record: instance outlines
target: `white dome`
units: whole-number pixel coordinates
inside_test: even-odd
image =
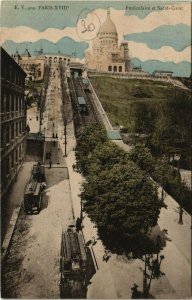
[[[107,14],[107,18],[106,20],[101,27],[100,32],[100,34],[106,34],[106,33],[108,34],[113,33],[117,34],[116,26],[115,25],[112,21],[110,17],[110,11],[108,10]]]

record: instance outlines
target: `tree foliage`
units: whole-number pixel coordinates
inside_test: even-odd
[[[139,145],[134,145],[136,146],[132,148],[129,155],[130,159],[134,161],[138,166],[141,170],[146,171],[147,171],[150,175],[152,171],[153,173],[154,167],[154,160],[151,154],[150,150],[143,145],[137,144]]]
[[[163,188],[168,193],[180,204],[191,214],[192,212],[192,206],[191,200],[192,192],[188,189],[186,185],[182,180],[177,168],[175,168],[171,165],[164,159],[161,158],[157,159],[153,158],[149,149],[142,145],[136,145],[131,151],[129,157],[138,165],[140,169],[147,172],[156,182],[160,184]]]
[[[141,240],[141,236],[145,235],[151,227],[155,226],[157,223],[158,216],[163,203],[158,199],[157,190],[150,179],[132,162],[128,161],[126,165],[119,165],[117,164],[109,170],[105,170],[94,176],[92,175],[87,177],[86,181],[83,185],[83,190],[81,194],[81,197],[84,204],[84,209],[95,223],[97,224],[99,235],[107,246],[113,251],[118,252],[123,250],[126,251],[131,251],[130,242],[131,241]]]
[[[107,141],[108,139],[105,129],[101,126],[96,123],[90,123],[89,125],[85,127],[81,135],[78,139],[77,141],[76,152],[76,157],[78,168],[81,172],[83,175],[87,175],[87,160],[91,153],[97,145],[101,144]]]
[[[76,150],[77,163],[80,171],[85,175],[86,179],[82,187],[81,197],[84,209],[98,228],[98,233],[104,244],[112,251],[119,253],[129,253],[131,250],[135,256],[141,256],[147,252],[154,251],[154,243],[150,241],[150,231],[157,223],[160,210],[164,205],[163,201],[158,199],[157,188],[147,173],[149,173],[153,165],[153,160],[150,154],[150,151],[142,147],[133,151],[129,154],[112,142],[107,139],[106,133],[102,127],[96,127],[95,124],[90,124],[83,132],[78,140]],[[138,163],[139,167],[135,164]],[[145,170],[144,173],[141,169]]]
[[[128,161],[129,157],[127,153],[122,149],[111,141],[110,142],[109,140],[104,143],[99,143],[94,149],[88,159],[87,164],[87,170],[89,175],[96,175],[100,173],[102,171],[106,170],[110,171],[111,168],[116,164],[124,164]]]

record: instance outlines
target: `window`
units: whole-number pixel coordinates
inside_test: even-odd
[[[9,93],[7,93],[6,102],[6,112],[9,112]]]
[[[20,107],[20,111],[22,111],[22,97],[19,97]]]
[[[5,138],[6,144],[9,144],[9,125],[7,125],[6,128],[5,134]]]
[[[16,103],[16,111],[18,111],[18,96],[16,96],[16,101],[15,99]]]
[[[14,139],[14,123],[12,123],[11,126],[11,139]]]
[[[122,66],[119,66],[119,72],[122,72]]]
[[[11,166],[13,169],[14,165],[14,152],[12,152],[11,157]]]
[[[11,111],[14,111],[14,97],[15,99],[14,94],[12,94],[11,99]]]
[[[114,66],[114,67],[113,71],[116,72],[117,72],[117,66]]]
[[[5,104],[5,96],[4,89],[2,89],[2,93],[1,102],[1,113],[3,113],[5,109],[4,102]]]
[[[112,71],[112,66],[108,66],[108,71]]]
[[[9,175],[9,158],[8,156],[5,160],[5,174],[8,175]]]
[[[16,151],[16,162],[18,162],[18,148]]]
[[[5,138],[5,126],[3,123],[1,126],[1,148],[3,148],[4,147],[6,143]]]
[[[15,125],[16,127],[16,138],[18,135],[18,125],[17,121]]]

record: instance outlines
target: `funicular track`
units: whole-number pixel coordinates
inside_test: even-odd
[[[79,136],[84,128],[91,122],[102,123],[102,120],[95,106],[91,91],[89,87],[89,82],[88,84],[83,82],[83,77],[80,75],[76,76],[70,71],[70,75],[66,76],[66,66],[65,68],[61,62],[59,65],[60,68],[61,82],[63,105],[65,107],[67,101],[71,101],[72,112],[73,116],[74,128],[75,136]],[[78,100],[79,96],[83,98],[85,102],[85,109],[83,112],[81,109]],[[65,111],[63,111],[63,115],[65,115]],[[69,89],[69,92],[66,91]]]

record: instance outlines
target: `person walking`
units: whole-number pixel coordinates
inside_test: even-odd
[[[50,169],[52,166],[52,162],[50,158],[49,165]]]
[[[76,221],[76,231],[79,232],[81,230],[81,226],[82,222],[80,218],[78,217]]]

